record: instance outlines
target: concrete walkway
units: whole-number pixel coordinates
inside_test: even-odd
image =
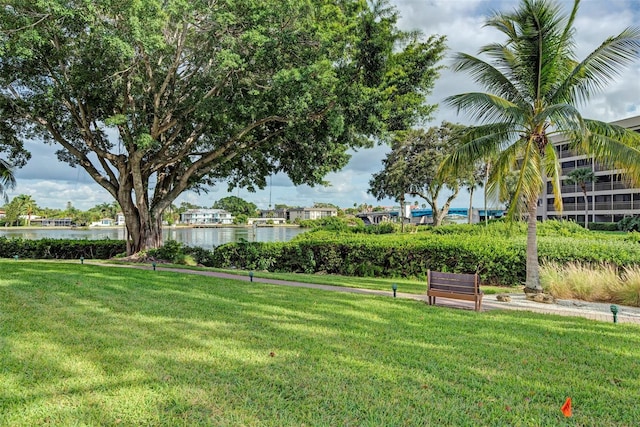
[[[496,300],[496,295],[485,295],[482,304],[482,311],[503,309],[504,310],[512,310],[529,311],[538,313],[580,317],[607,322],[613,322],[613,316],[610,310],[611,304],[586,302],[577,300],[559,300],[554,304],[539,303],[527,300],[524,293],[511,293],[511,302],[501,302]],[[374,290],[298,282],[271,279],[256,277],[251,278],[246,275],[208,271],[173,268],[168,268],[157,266],[156,270],[222,278],[227,279],[269,284],[283,286],[302,287],[329,291],[393,297],[393,291]],[[617,319],[618,323],[629,323],[640,324],[640,308],[617,305],[618,309]],[[473,310],[473,302],[437,298],[437,305],[469,310]],[[428,302],[426,294],[412,294],[397,292],[396,297],[406,299],[411,299]],[[98,265],[142,269],[152,269],[152,267],[145,265],[103,264],[96,263],[92,265]]]

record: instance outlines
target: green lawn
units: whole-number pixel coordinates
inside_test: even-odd
[[[640,417],[640,330],[638,326],[506,311],[480,313],[425,305],[416,301],[266,285],[165,272],[50,262],[0,260],[0,425],[14,426],[51,425],[96,425],[361,426],[488,425],[533,426],[633,426]],[[568,395],[573,398],[574,416],[566,420],[559,409]]]
[[[253,271],[254,277],[305,283],[309,283],[326,285],[387,291],[391,292],[393,284],[396,284],[398,292],[413,294],[424,294],[427,290],[426,279],[420,280],[416,279],[369,277],[345,276],[325,274],[284,273],[261,271]],[[171,264],[160,264],[159,268],[190,269],[188,270],[222,272],[245,277],[249,277],[249,271],[200,267]],[[519,292],[521,288],[515,287],[480,286],[485,294],[493,294],[507,292]],[[121,264],[116,261],[91,260],[90,263],[111,264]],[[127,265],[143,267],[139,264],[123,263]],[[145,264],[144,267],[150,268],[150,264]]]

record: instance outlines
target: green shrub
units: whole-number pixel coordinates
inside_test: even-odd
[[[183,249],[184,253],[192,258],[195,264],[201,265],[209,267],[213,266],[213,251],[205,249],[200,247],[196,247],[184,246]]]
[[[151,249],[147,251],[147,255],[158,260],[166,261],[171,263],[178,264],[184,264],[185,256],[183,249],[183,245],[175,240],[168,240],[159,248],[155,249]]]
[[[634,231],[640,231],[640,216],[629,216],[631,217],[626,217],[621,220],[617,223],[618,230],[627,232]]]
[[[345,231],[354,226],[360,226],[365,225],[361,219],[353,217],[326,217],[314,220],[295,220],[302,228],[322,229],[336,231]]]
[[[362,225],[354,227],[349,230],[354,233],[369,234],[390,234],[400,232],[401,228],[401,224],[399,224],[386,221],[379,224],[367,225]],[[405,223],[405,228],[409,227]]]
[[[618,223],[614,222],[590,222],[588,225],[590,230],[595,231],[619,231],[618,227]]]
[[[391,234],[375,235],[320,231],[302,234],[288,243],[243,243],[222,245],[214,251],[214,266],[254,269],[263,257],[272,271],[339,274],[344,275],[398,277],[424,277],[429,269],[433,270],[466,273],[478,272],[484,284],[509,285],[520,285],[525,278],[526,242],[524,231],[516,232],[519,225],[509,230],[504,224],[497,224],[498,232],[491,226],[464,226],[459,230],[470,230],[466,233],[443,227],[444,233],[428,231],[411,234]],[[618,266],[640,264],[640,246],[620,238],[605,238],[591,233],[574,224],[553,224],[544,231],[549,236],[541,236],[538,240],[540,261],[554,261],[561,264],[570,262],[609,263]]]
[[[126,251],[126,242],[118,240],[85,240],[51,239],[48,238],[36,240],[29,239],[0,237],[0,258],[12,258],[17,255],[19,258],[42,259],[78,259],[82,257],[86,259],[108,259],[116,256]]]

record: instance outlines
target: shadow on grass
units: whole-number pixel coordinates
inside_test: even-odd
[[[566,397],[572,395],[577,405],[573,421],[586,425],[631,425],[640,415],[634,403],[639,399],[638,329],[577,319],[512,312],[481,313],[428,306],[420,302],[277,286],[170,273],[87,266],[47,267],[22,262],[4,263],[0,287],[1,327],[0,424],[21,425],[51,423],[139,424],[314,425],[452,425],[495,424],[524,425],[562,425],[565,421],[558,409]]]

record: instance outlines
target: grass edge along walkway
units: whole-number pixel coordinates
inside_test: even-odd
[[[544,314],[581,317],[597,321],[612,322],[613,316],[609,309],[609,304],[587,303],[570,300],[561,301],[561,304],[546,304],[527,300],[522,293],[511,293],[512,302],[499,302],[493,294],[485,294],[483,298],[482,311],[495,310],[510,310],[529,311]],[[299,287],[330,291],[393,297],[393,292],[380,290],[292,281],[249,276],[247,272],[230,273],[169,267],[156,266],[155,270],[205,276],[283,286]],[[640,324],[640,309],[632,307],[618,305],[617,322],[622,323]],[[438,298],[436,305],[462,309],[473,309],[473,303],[443,298]],[[147,270],[151,270],[155,268],[145,265],[98,263],[91,263],[92,265],[101,266],[132,268]],[[428,299],[426,294],[416,294],[396,292],[397,298],[418,300],[427,303]]]

